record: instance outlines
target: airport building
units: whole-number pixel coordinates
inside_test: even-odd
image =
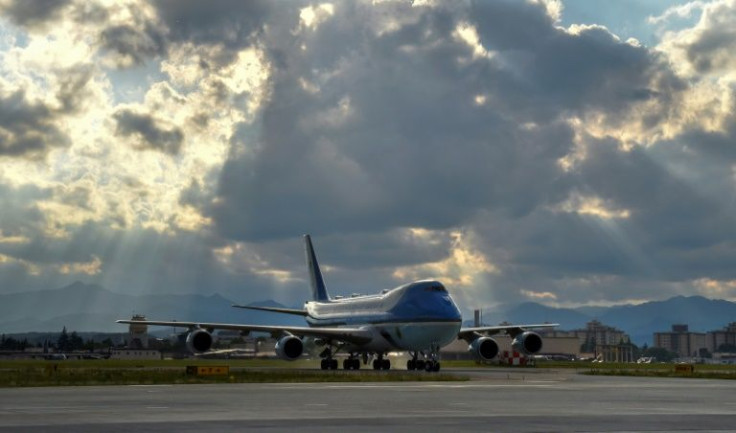
[[[729,346],[732,348],[736,347],[736,322],[732,322],[723,329],[709,332],[706,335],[706,339],[705,346],[710,353],[714,353],[721,352],[723,348]]]
[[[577,353],[584,357],[591,357],[600,359],[607,362],[633,362],[633,347],[630,343],[630,338],[626,333],[614,327],[605,325],[597,320],[592,320],[586,324],[586,328],[566,331],[562,330],[547,330],[539,333],[545,338],[545,343],[548,339],[563,338],[575,338],[578,345]]]
[[[600,361],[604,362],[608,362],[631,363],[635,362],[633,349],[634,345],[627,343],[618,343],[620,344],[608,345],[597,345],[594,357]]]
[[[149,337],[147,331],[147,325],[140,323],[131,323],[129,326],[129,332],[126,341],[125,348],[119,348],[111,349],[110,354],[110,359],[139,360],[162,359],[162,354],[159,350],[149,349]],[[136,321],[145,321],[145,316],[141,315],[133,315],[131,320]]]
[[[653,347],[662,348],[675,353],[680,357],[686,358],[689,357],[700,357],[706,349],[706,334],[701,332],[690,332],[687,324],[674,324],[670,332],[659,332],[654,334]]]

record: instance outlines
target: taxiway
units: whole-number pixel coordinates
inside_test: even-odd
[[[243,431],[358,432],[392,431],[413,432],[443,431],[492,432],[733,432],[736,425],[736,404],[733,381],[585,376],[562,372],[536,373],[530,370],[511,374],[506,369],[475,374],[469,382],[328,383],[193,385],[32,388],[0,389],[0,432],[239,432]]]

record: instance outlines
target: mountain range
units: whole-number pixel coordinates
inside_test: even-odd
[[[633,342],[638,345],[648,344],[652,346],[654,332],[669,332],[673,324],[687,324],[692,332],[705,332],[722,329],[728,324],[736,321],[736,303],[724,300],[709,299],[701,296],[677,296],[663,301],[652,301],[640,304],[632,304],[603,307],[556,308],[529,302],[497,308],[484,312],[483,319],[485,323],[493,324],[505,321],[512,323],[559,323],[561,330],[583,329],[588,321],[597,320],[605,325],[617,328],[628,334]]]
[[[200,295],[130,295],[117,293],[106,290],[100,286],[76,282],[68,286],[57,289],[0,295],[0,332],[5,334],[35,331],[60,331],[64,326],[69,330],[107,332],[127,332],[127,326],[114,323],[118,319],[129,319],[134,314],[142,314],[151,319],[235,323],[304,325],[304,319],[298,316],[278,315],[273,313],[232,308],[234,302],[217,294],[208,296]],[[254,302],[252,305],[284,307],[275,301]]]
[[[218,295],[128,295],[108,291],[100,286],[77,282],[63,288],[48,290],[0,295],[0,332],[5,334],[35,331],[60,331],[64,326],[69,330],[107,332],[125,332],[128,328],[114,323],[116,319],[130,318],[134,314],[142,314],[151,319],[263,324],[304,325],[303,317],[231,308],[233,301]],[[556,308],[530,302],[505,306],[484,311],[483,320],[487,325],[506,321],[512,323],[559,323],[562,330],[583,329],[588,321],[597,320],[626,332],[637,345],[652,344],[653,332],[669,331],[673,324],[688,324],[691,331],[705,332],[719,329],[736,320],[736,303],[697,296],[680,296],[661,301],[654,301],[641,304],[606,307]],[[265,300],[250,305],[284,307],[275,301]]]

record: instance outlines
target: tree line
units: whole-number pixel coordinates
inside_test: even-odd
[[[24,351],[29,348],[34,347],[46,347],[49,351],[66,352],[93,351],[112,347],[113,343],[111,339],[107,338],[99,342],[90,339],[84,340],[76,331],[68,332],[65,326],[56,339],[49,339],[44,342],[40,342],[35,345],[29,342],[27,338],[21,340],[4,334],[0,335],[0,350],[13,351]]]

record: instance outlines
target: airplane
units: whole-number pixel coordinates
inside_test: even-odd
[[[486,326],[462,328],[462,314],[443,284],[435,280],[416,281],[372,295],[355,295],[348,297],[330,296],[327,291],[310,236],[304,235],[307,267],[309,272],[312,300],[306,302],[303,309],[236,305],[232,307],[303,316],[309,326],[280,326],[151,320],[116,320],[122,324],[140,324],[190,328],[185,343],[192,353],[205,353],[212,347],[214,330],[236,330],[246,335],[251,332],[266,332],[278,339],[274,349],[279,358],[290,361],[296,360],[303,354],[306,340],[311,338],[318,347],[325,347],[320,354],[322,370],[335,370],[339,367],[336,355],[340,353],[347,355],[342,364],[345,370],[359,370],[361,358],[365,366],[371,361],[374,370],[388,370],[392,367],[387,356],[390,352],[407,351],[411,357],[407,362],[407,370],[440,371],[439,349],[457,339],[462,339],[469,343],[469,351],[480,361],[489,361],[496,357],[500,347],[491,336],[503,332],[513,338],[512,347],[519,352],[531,355],[539,352],[542,347],[542,337],[530,329],[554,328],[558,324],[512,325]]]

